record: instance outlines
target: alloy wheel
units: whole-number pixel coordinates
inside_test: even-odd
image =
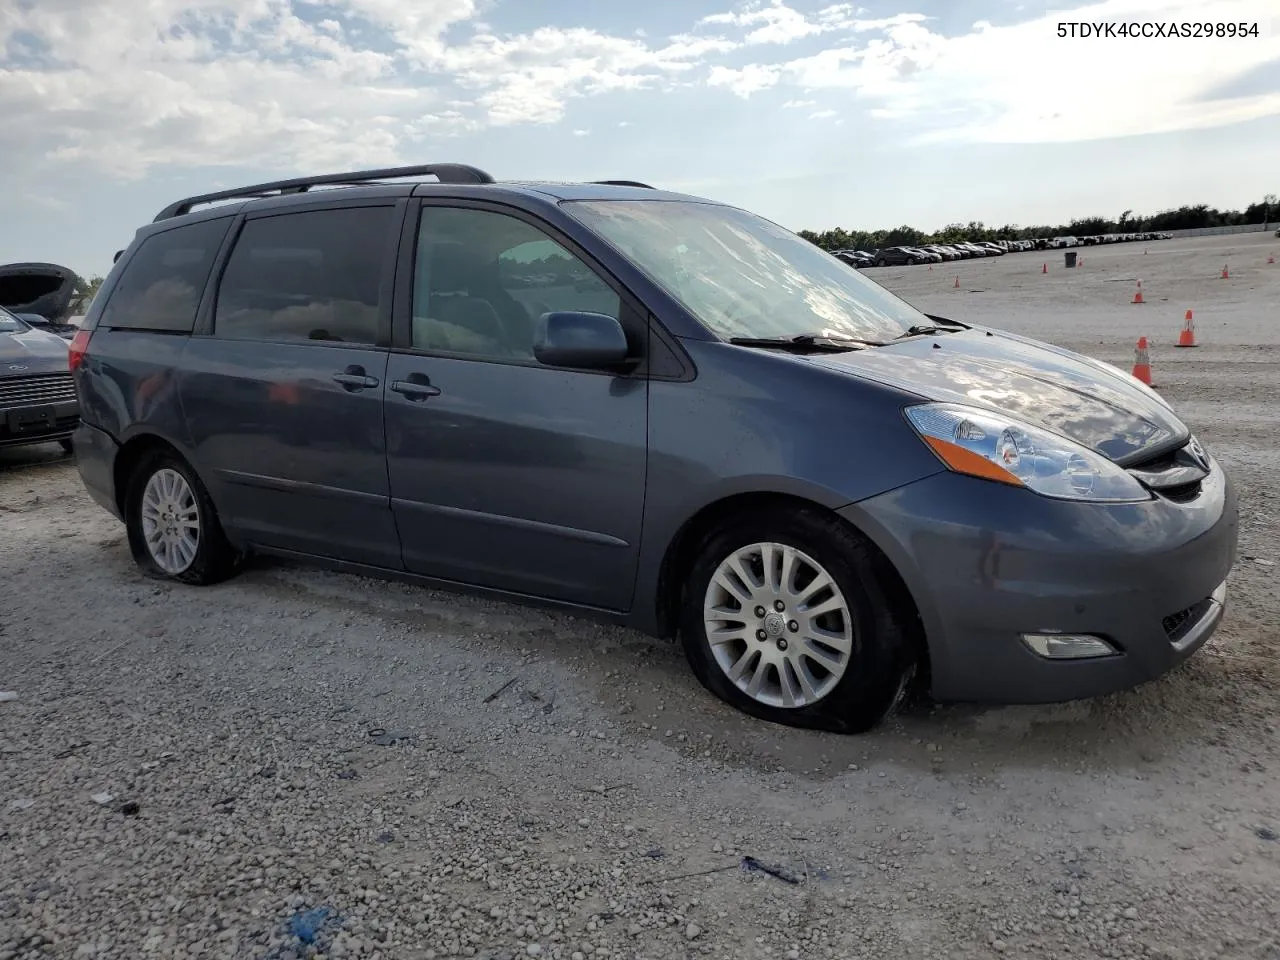
[[[707,587],[703,608],[705,633],[717,666],[743,693],[765,706],[792,709],[809,706],[829,695],[845,675],[853,649],[852,615],[848,602],[832,576],[816,560],[794,547],[777,543],[757,543],[737,549],[717,567]]]
[[[164,573],[175,576],[184,573],[195,560],[199,548],[201,528],[198,502],[194,492],[185,478],[176,470],[166,467],[156,471],[149,479],[141,497],[140,513],[142,532],[149,553],[157,565]]]

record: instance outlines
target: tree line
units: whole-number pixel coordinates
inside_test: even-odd
[[[96,275],[86,278],[77,274],[69,307],[70,315],[83,315],[87,310],[89,305],[104,281],[104,276]]]
[[[1132,210],[1126,210],[1116,219],[1098,216],[1073,219],[1069,224],[1021,226],[1012,223],[992,228],[979,221],[971,221],[967,224],[953,223],[931,233],[906,225],[887,230],[866,231],[837,228],[823,231],[801,230],[798,234],[825,250],[853,249],[872,250],[889,247],[937,243],[1048,238],[1058,236],[1086,236],[1122,233],[1155,232],[1253,224],[1267,224],[1280,217],[1280,205],[1275,194],[1267,194],[1261,201],[1251,204],[1243,210],[1221,210],[1204,204],[1186,205],[1147,216],[1135,216]]]

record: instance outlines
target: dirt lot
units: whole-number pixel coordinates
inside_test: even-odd
[[[1232,577],[1228,621],[1210,646],[1169,677],[1126,695],[1051,708],[914,707],[871,736],[843,738],[770,727],[737,715],[697,688],[677,650],[636,635],[550,614],[270,563],[216,589],[169,588],[136,574],[117,523],[89,501],[57,448],[0,453],[0,689],[17,695],[0,703],[0,960],[33,957],[349,957],[740,958],[1131,957],[1280,958],[1279,574],[1280,499],[1280,265],[1264,265],[1280,242],[1257,235],[1082,249],[1083,268],[1063,270],[1061,252],[868,273],[928,310],[1036,335],[1127,367],[1137,335],[1151,336],[1156,380],[1236,478],[1245,508],[1241,559]],[[1172,349],[1186,308],[1195,310],[1199,349]],[[744,855],[783,869],[781,877],[741,866]],[[311,947],[305,923],[329,914]],[[1148,303],[1130,305],[1138,278]]]

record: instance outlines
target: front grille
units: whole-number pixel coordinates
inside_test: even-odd
[[[1180,448],[1129,466],[1128,471],[1146,487],[1162,497],[1177,503],[1188,503],[1200,495],[1203,482],[1209,475],[1208,461],[1202,458],[1197,444],[1193,439]]]
[[[0,378],[0,408],[21,407],[72,401],[77,399],[74,382],[69,371],[49,374]]]
[[[1170,642],[1176,643],[1196,626],[1210,610],[1213,602],[1211,598],[1205,598],[1197,603],[1162,619],[1162,625]]]
[[[1173,487],[1158,489],[1158,493],[1165,498],[1176,503],[1188,503],[1196,499],[1201,493],[1203,481],[1198,480],[1193,482]]]

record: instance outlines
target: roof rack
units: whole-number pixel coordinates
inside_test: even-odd
[[[593,181],[594,184],[602,185],[634,187],[653,190],[655,188],[648,184],[631,180],[602,180],[600,181]]]
[[[195,206],[222,200],[263,198],[268,196],[304,193],[316,186],[329,185],[358,185],[380,180],[433,175],[442,183],[461,184],[486,184],[496,182],[490,174],[473,166],[453,163],[432,164],[389,168],[298,178],[259,184],[185,198],[166,207],[155,218],[155,222],[189,213]]]

